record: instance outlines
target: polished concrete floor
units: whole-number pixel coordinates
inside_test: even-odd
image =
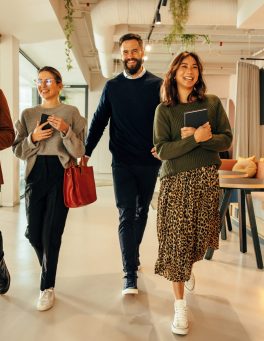
[[[196,286],[195,293],[187,295],[189,311],[190,331],[187,336],[174,336],[169,329],[173,313],[173,299],[170,283],[159,276],[153,274],[154,263],[157,255],[157,244],[155,220],[157,214],[151,207],[148,223],[141,250],[142,269],[139,273],[139,295],[134,297],[121,297],[122,280],[121,261],[117,231],[117,212],[114,205],[113,186],[98,187],[98,201],[87,207],[70,210],[63,239],[57,275],[56,292],[56,303],[53,309],[45,312],[39,312],[34,308],[39,291],[39,278],[40,270],[33,250],[24,236],[25,223],[24,203],[14,208],[0,208],[0,218],[1,228],[4,238],[5,256],[12,278],[11,287],[7,294],[0,296],[0,341],[99,341],[103,340],[120,341],[167,341],[171,340],[220,341],[264,341],[264,271],[257,270],[251,239],[248,237],[248,254],[240,254],[237,229],[228,234],[228,241],[222,241],[220,250],[215,253],[213,260],[209,261],[205,260],[195,264]]]

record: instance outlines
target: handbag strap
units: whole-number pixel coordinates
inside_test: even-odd
[[[82,166],[87,167],[88,165],[87,166],[89,158],[84,155],[83,155],[80,160],[79,165]]]
[[[71,157],[69,161],[69,166],[67,167],[71,168],[69,167],[74,167],[76,165],[75,161],[76,160]]]
[[[89,158],[84,155],[83,155],[80,160],[81,161],[77,162],[79,161],[75,162],[75,159],[71,157],[69,161],[69,167],[82,166],[86,167],[89,165],[87,165]]]

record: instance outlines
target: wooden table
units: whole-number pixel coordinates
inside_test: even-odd
[[[219,177],[220,179],[229,178],[246,178],[248,177],[247,173],[237,171],[227,170],[218,170]]]
[[[219,178],[223,179],[226,178],[230,179],[233,178],[243,178],[248,177],[248,174],[244,172],[235,171],[229,170],[218,170]],[[227,224],[228,230],[231,231],[232,231],[232,225],[230,216],[229,209],[227,209],[225,216]],[[221,229],[221,239],[226,240],[227,238],[225,224],[225,222],[223,221]],[[224,188],[223,191],[224,193]]]
[[[253,242],[257,265],[258,269],[263,269],[263,261],[261,252],[260,245],[255,216],[251,192],[264,192],[264,179],[248,178],[241,177],[239,178],[224,178],[220,176],[219,179],[220,188],[224,189],[223,199],[220,206],[220,212],[221,226],[223,224],[230,200],[231,192],[234,188],[238,190],[239,223],[240,251],[244,253],[247,252],[246,225],[245,200],[246,201],[248,214],[252,236]],[[211,259],[215,250],[209,248],[205,256],[206,259]]]

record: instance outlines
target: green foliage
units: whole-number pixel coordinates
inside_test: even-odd
[[[184,33],[184,27],[188,19],[189,13],[189,8],[190,0],[170,0],[170,6],[169,10],[171,13],[173,21],[173,28],[171,32],[164,38],[165,43],[169,46],[175,42],[180,41],[185,50],[189,48],[194,46],[196,41],[201,38],[208,44],[210,44],[210,40],[208,35],[194,34],[188,34]]]
[[[194,47],[196,41],[200,38],[202,38],[205,43],[210,44],[210,40],[208,35],[194,34],[182,34],[181,33],[180,38],[181,43],[185,50],[187,50]]]
[[[73,15],[74,12],[72,0],[64,0],[64,6],[66,10],[66,16],[64,17],[65,23],[64,27],[64,31],[66,38],[65,44],[66,64],[67,69],[68,71],[73,68],[72,67],[71,50],[72,48],[71,37],[73,30],[74,32]]]
[[[174,25],[174,29],[178,34],[182,34],[184,30],[184,26],[186,23],[188,19],[188,15],[189,7],[190,0],[170,0],[170,11],[172,15]]]

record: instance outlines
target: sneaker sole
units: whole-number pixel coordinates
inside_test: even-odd
[[[138,289],[134,288],[128,288],[123,290],[122,291],[122,295],[134,294],[138,294]]]
[[[37,310],[40,311],[44,311],[49,310],[54,307],[55,302],[55,298],[52,303],[53,304],[49,304],[51,305],[45,307],[41,306],[40,307],[37,303]]]
[[[173,324],[172,323],[171,328],[172,333],[180,335],[184,335],[188,334],[189,329],[187,328],[175,328]]]
[[[37,310],[41,312],[49,310],[55,305],[53,304],[52,306],[43,308],[41,307],[37,307]]]

